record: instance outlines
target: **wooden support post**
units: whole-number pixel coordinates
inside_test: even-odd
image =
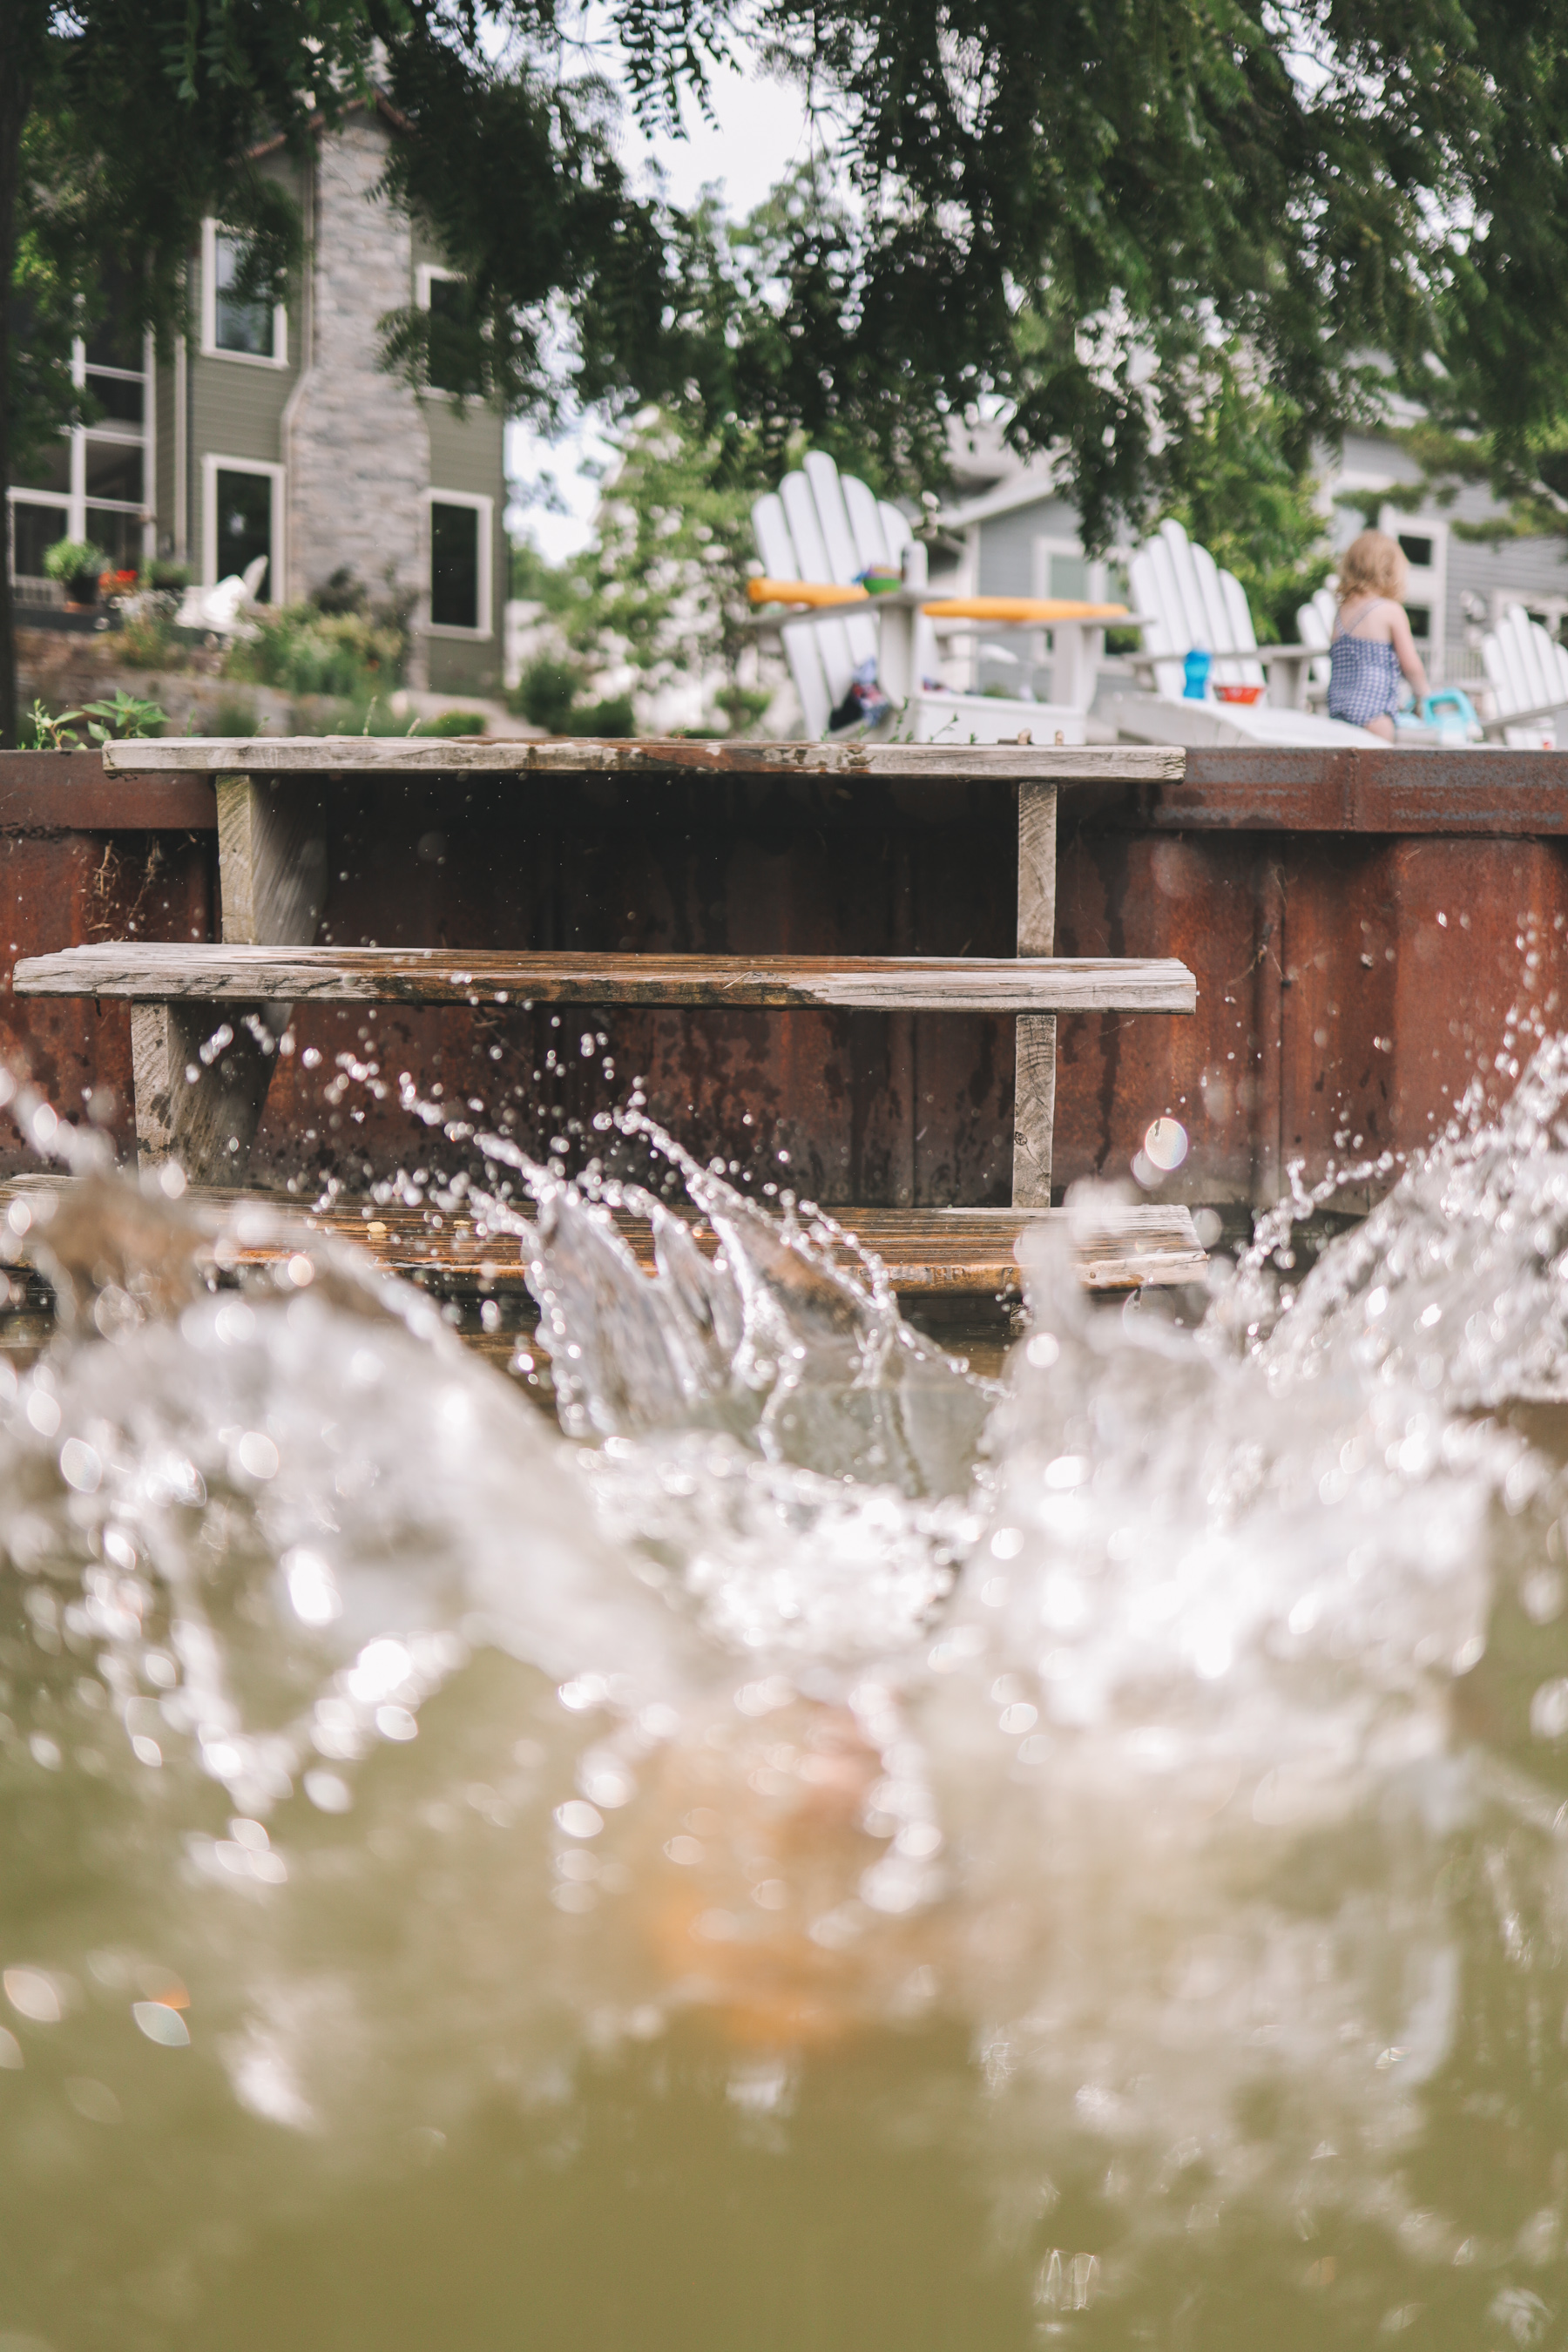
[[[324,795],[319,787],[293,778],[259,779],[240,775],[216,778],[223,936],[226,945],[288,946],[313,944],[326,898],[327,858]]]
[[[1012,1198],[1015,1207],[1050,1207],[1056,1066],[1056,1015],[1029,1013],[1016,1020],[1016,1094]],[[1055,784],[1020,782],[1018,824],[1017,953],[1021,956],[1052,956],[1055,951],[1057,791]]]
[[[147,1166],[175,1159],[192,1182],[231,1185],[244,1181],[251,1142],[262,1112],[277,1048],[292,1010],[287,1002],[239,1011],[213,1004],[136,1003],[132,1017],[139,1163]],[[324,793],[319,785],[299,779],[233,775],[216,778],[224,943],[248,947],[312,945],[326,899],[327,859]]]
[[[276,1050],[276,1032],[268,1031],[261,1012],[206,1003],[137,1003],[132,1007],[132,1039],[139,1164],[144,1168],[175,1160],[192,1183],[221,1185],[243,1182],[250,1145],[260,1116]],[[265,1042],[247,1024],[247,1019],[265,1032]]]

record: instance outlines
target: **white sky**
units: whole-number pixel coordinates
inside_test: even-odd
[[[716,121],[710,126],[688,108],[689,138],[647,142],[628,121],[622,147],[626,163],[634,169],[646,160],[661,168],[674,203],[686,206],[710,182],[721,184],[727,209],[736,216],[750,212],[809,150],[805,111],[798,90],[770,79],[721,68],[713,76],[712,102]],[[603,462],[611,453],[585,424],[552,446],[528,426],[513,424],[507,430],[508,476],[523,485],[551,475],[565,511],[552,514],[538,503],[509,512],[509,523],[521,535],[531,536],[549,560],[558,562],[587,541],[598,483],[581,470],[585,463]]]

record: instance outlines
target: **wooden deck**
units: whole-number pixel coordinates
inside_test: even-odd
[[[1042,1013],[1111,1011],[1191,1013],[1197,1000],[1194,975],[1178,960],[938,957],[732,956],[539,953],[122,942],[82,947],[17,961],[12,984],[19,995],[122,998],[138,1002],[254,1004],[265,1001],[479,1005],[555,1003],[853,1009],[877,1012],[984,1011]]]

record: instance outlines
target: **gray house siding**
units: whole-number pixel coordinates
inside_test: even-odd
[[[157,382],[157,522],[160,545],[173,551],[181,539],[176,470],[184,483],[184,557],[202,578],[214,570],[208,499],[216,457],[279,470],[279,576],[263,592],[274,599],[299,602],[344,565],[377,593],[393,584],[416,593],[411,682],[446,692],[500,692],[506,584],[504,425],[500,415],[475,404],[460,415],[440,396],[418,396],[379,366],[379,319],[419,296],[421,265],[440,266],[436,249],[375,193],[392,133],[378,114],[353,113],[304,170],[280,155],[261,165],[290,184],[301,206],[308,252],[304,280],[289,287],[285,364],[203,350],[204,253],[191,256],[182,420],[179,369],[161,367]],[[484,635],[429,632],[429,496],[442,489],[489,503],[490,610]]]

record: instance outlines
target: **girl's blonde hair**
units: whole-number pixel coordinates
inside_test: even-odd
[[[1339,567],[1338,598],[1342,604],[1352,596],[1370,593],[1402,602],[1408,577],[1408,562],[1397,541],[1382,531],[1368,529],[1358,536],[1342,556]]]

